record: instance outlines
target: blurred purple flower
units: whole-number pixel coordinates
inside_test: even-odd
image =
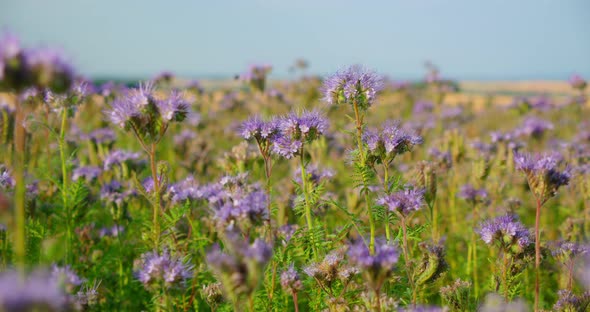
[[[377,203],[384,206],[391,211],[397,212],[403,215],[403,216],[407,216],[413,212],[420,210],[423,204],[425,191],[422,189],[405,189],[383,197],[377,199]]]
[[[366,69],[359,65],[354,65],[332,75],[325,80],[322,89],[324,97],[323,100],[332,105],[337,104],[353,104],[355,101],[363,111],[372,105],[375,100],[377,94],[383,87],[383,78],[374,72]]]
[[[174,256],[170,254],[169,250],[164,249],[162,253],[154,252],[147,252],[141,256],[139,268],[136,272],[137,279],[147,288],[150,289],[153,287],[172,288],[184,288],[186,285],[186,281],[192,277],[193,266],[189,262],[182,259],[178,256]]]

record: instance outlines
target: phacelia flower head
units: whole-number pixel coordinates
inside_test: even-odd
[[[136,272],[136,276],[141,283],[148,289],[181,289],[185,287],[186,281],[192,277],[192,273],[193,267],[185,260],[178,256],[171,255],[166,248],[162,253],[154,252],[148,252],[142,255],[139,263],[139,267]]]
[[[369,157],[375,161],[386,163],[391,162],[395,157],[411,150],[415,145],[419,145],[423,143],[422,137],[409,132],[398,126],[398,123],[385,123],[381,132],[373,129],[370,129],[364,132],[363,137],[363,142],[368,146]]]
[[[281,287],[286,293],[291,295],[296,293],[302,289],[303,285],[298,273],[293,264],[289,268],[281,273],[280,279]]]
[[[542,138],[545,132],[554,128],[553,124],[550,122],[539,118],[533,117],[529,117],[524,120],[519,128],[516,129],[515,132],[518,135],[522,135],[527,136],[538,139]]]
[[[240,130],[240,135],[246,140],[254,139],[259,142],[263,140],[272,140],[279,132],[279,121],[275,119],[268,121],[262,120],[258,115],[249,119],[242,123]]]
[[[326,255],[322,261],[311,263],[303,269],[304,273],[320,282],[324,285],[330,285],[337,280],[348,281],[358,273],[358,269],[353,269],[353,267],[347,265],[344,259],[344,250],[342,249],[332,251],[327,255]]]
[[[582,91],[586,88],[587,84],[587,83],[580,75],[574,74],[569,79],[570,86],[575,89]]]
[[[569,290],[559,290],[558,293],[559,298],[553,307],[553,311],[566,312],[577,312],[588,311],[588,308],[590,308],[590,290],[580,295],[576,295]]]
[[[395,265],[398,261],[400,253],[396,247],[388,244],[385,240],[377,240],[375,246],[375,251],[372,255],[369,249],[362,240],[358,240],[349,246],[348,252],[348,256],[351,264],[357,267],[363,274],[367,280],[370,287],[374,290],[379,290],[384,282],[391,274]]]
[[[326,117],[318,111],[305,111],[299,115],[293,112],[282,118],[279,121],[278,127],[280,128],[281,134],[294,140],[312,141],[318,138],[326,132],[329,126],[329,123]]]
[[[267,64],[263,64],[259,65],[253,65],[249,66],[248,70],[239,76],[240,80],[247,82],[253,89],[260,91],[264,91],[268,74],[272,71],[272,66]]]
[[[56,281],[59,285],[63,286],[68,293],[73,293],[74,289],[81,285],[83,281],[71,268],[70,266],[60,267],[56,265],[52,265],[51,278]]]
[[[555,195],[560,187],[568,184],[571,178],[571,174],[570,169],[560,170],[559,166],[562,161],[562,157],[557,154],[536,154],[518,153],[514,155],[515,168],[525,173],[530,188],[538,199],[542,204]]]
[[[11,174],[9,170],[0,166],[0,188],[7,190],[13,189],[15,185],[15,181]]]
[[[377,94],[383,87],[383,79],[373,71],[370,71],[358,65],[354,65],[336,73],[325,80],[322,89],[325,101],[330,104],[345,104],[356,105],[362,110],[367,110],[374,102]]]
[[[407,216],[413,212],[420,210],[423,204],[425,191],[422,189],[415,189],[407,188],[407,189],[396,192],[390,195],[383,196],[377,200],[377,203],[384,206],[391,211],[397,212],[404,216]]]
[[[484,222],[480,224],[479,228],[475,229],[476,233],[478,233],[483,241],[488,245],[497,244],[505,252],[516,254],[523,252],[525,248],[531,244],[530,234],[527,228],[512,215],[505,215]]]
[[[67,295],[60,286],[59,282],[44,272],[35,272],[23,279],[18,272],[7,271],[0,274],[0,311],[67,311],[71,306]]]
[[[75,168],[72,174],[72,181],[76,181],[82,178],[86,180],[87,181],[92,181],[96,179],[100,175],[102,171],[101,168],[93,166],[86,166],[82,167]]]
[[[190,103],[179,92],[173,91],[163,97],[156,94],[154,87],[152,83],[140,84],[138,88],[130,89],[125,92],[113,100],[111,108],[105,111],[107,118],[114,124],[126,130],[134,131],[142,140],[150,142],[159,140],[165,132],[170,122],[182,122],[190,113]]]
[[[558,241],[554,246],[552,250],[552,255],[557,258],[560,262],[565,264],[579,256],[583,255],[590,254],[590,246],[578,243],[566,241]]]
[[[141,162],[141,154],[122,150],[115,150],[108,154],[105,158],[103,164],[103,170],[107,171],[113,168],[113,167],[132,162],[136,163]]]
[[[318,168],[318,166],[314,164],[311,164],[306,167],[306,172],[308,176],[306,180],[310,182],[314,185],[318,185],[322,182],[330,179],[334,176],[334,172],[329,169],[323,169]],[[302,183],[301,176],[301,167],[295,170],[293,175],[293,179],[300,184]]]
[[[474,186],[470,184],[466,184],[462,186],[458,195],[461,198],[472,204],[483,203],[487,202],[488,198],[488,194],[486,190],[483,188],[477,189],[473,187]]]
[[[242,296],[247,296],[253,293],[258,287],[263,275],[265,266],[272,256],[272,247],[261,239],[257,239],[252,245],[242,239],[235,233],[231,232],[227,233],[228,241],[226,245],[226,250],[222,251],[218,244],[214,245],[208,253],[206,257],[208,265],[222,285],[226,294],[233,302]]]

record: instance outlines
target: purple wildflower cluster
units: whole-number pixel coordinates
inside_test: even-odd
[[[316,164],[311,164],[306,167],[307,178],[306,180],[314,185],[318,185],[324,181],[331,179],[334,175],[334,171],[330,169],[320,169]],[[293,180],[302,185],[301,174],[301,168],[297,168],[293,174]]]
[[[385,163],[387,164],[392,161],[395,157],[411,150],[415,145],[419,145],[423,143],[423,140],[421,136],[408,132],[395,123],[385,123],[381,132],[374,129],[369,129],[363,133],[363,142],[367,145],[369,153],[369,158],[374,159],[374,161]]]
[[[282,272],[280,278],[280,283],[282,288],[286,293],[291,295],[295,294],[303,288],[303,284],[300,278],[298,273],[293,264],[288,267],[289,268]]]
[[[518,254],[520,253],[531,244],[531,238],[528,229],[512,215],[504,215],[484,222],[475,230],[487,245],[498,244],[503,251]]]
[[[190,111],[190,103],[185,99],[181,93],[173,91],[162,97],[157,95],[152,83],[140,84],[138,88],[130,89],[120,96],[114,99],[110,109],[106,110],[105,113],[110,121],[114,124],[128,131],[132,130],[143,140],[147,142],[156,142],[160,140],[169,123],[174,122],[181,122],[186,118]]]
[[[325,101],[331,105],[338,104],[343,104],[358,105],[360,109],[365,110],[372,105],[375,100],[377,94],[383,87],[383,82],[382,78],[374,72],[366,69],[358,65],[354,65],[336,73],[325,80],[322,89]]]
[[[47,274],[43,272],[34,272],[23,279],[18,272],[12,271],[5,271],[0,276],[0,310],[5,311],[64,311],[71,307],[70,301],[67,295],[60,286],[58,281]]]
[[[216,244],[207,254],[206,260],[210,268],[222,284],[225,292],[233,302],[242,296],[246,296],[254,292],[258,287],[266,265],[273,255],[272,247],[261,239],[257,239],[251,244],[239,238],[235,233],[227,232],[228,242],[225,252]]]
[[[75,181],[80,180],[78,179],[83,179],[89,182],[94,180],[97,179],[102,172],[102,169],[98,167],[94,166],[82,166],[84,167],[79,167],[73,170],[72,175],[72,180]]]
[[[247,82],[250,86],[256,90],[260,91],[264,91],[268,74],[272,71],[272,66],[267,64],[261,65],[253,65],[249,66],[248,70],[244,73],[239,76],[240,80]]]
[[[334,250],[327,254],[321,262],[314,262],[307,266],[303,269],[304,273],[313,278],[319,283],[329,287],[338,280],[345,284],[351,281],[351,279],[360,273],[359,269],[346,263],[344,260],[344,250]]]
[[[293,112],[283,117],[278,120],[278,128],[281,130],[279,136],[274,140],[272,149],[274,153],[288,159],[292,158],[301,151],[304,143],[313,141],[321,136],[327,131],[329,124],[326,118],[319,111],[305,111],[299,115]]]
[[[515,130],[515,134],[519,136],[528,136],[533,138],[538,139],[542,138],[546,131],[554,129],[554,127],[552,123],[542,119],[535,117],[530,117],[525,119],[522,123],[520,127]]]
[[[574,74],[569,79],[570,86],[575,89],[582,91],[586,88],[587,84],[587,83],[580,75]]]
[[[160,253],[156,252],[148,252],[142,255],[136,273],[138,280],[148,289],[181,289],[185,287],[187,282],[192,276],[193,267],[185,260],[178,256],[170,255],[172,254],[166,249]]]
[[[396,212],[404,216],[407,216],[416,211],[420,210],[424,203],[424,197],[425,191],[422,189],[418,189],[408,188],[389,195],[384,196],[378,199],[377,203],[384,206],[391,211]]]
[[[487,191],[483,188],[477,189],[473,187],[474,186],[470,184],[466,184],[461,187],[459,194],[457,195],[473,205],[479,203],[485,203],[488,199],[488,195]]]
[[[587,311],[590,307],[590,291],[585,292],[579,295],[575,295],[572,291],[568,290],[558,290],[558,300],[553,307],[554,311],[562,312],[579,311]]]
[[[36,87],[39,91],[47,88],[59,92],[64,92],[69,89],[74,79],[74,73],[73,68],[65,59],[60,51],[49,48],[45,48],[25,49],[21,47],[19,39],[12,34],[6,33],[0,40],[0,87],[12,90],[22,91],[30,87]]]
[[[557,154],[533,154],[519,153],[514,155],[515,168],[525,173],[529,186],[538,200],[542,203],[546,202],[549,198],[553,197],[561,186],[568,185],[571,178],[570,167],[563,170],[558,169],[563,157]]]
[[[110,170],[115,167],[123,164],[130,163],[138,164],[142,162],[140,153],[131,152],[120,150],[115,150],[108,154],[105,158],[103,162],[103,169],[106,171]]]
[[[384,240],[377,240],[375,246],[375,250],[372,255],[368,247],[363,240],[358,240],[349,246],[348,252],[348,256],[351,264],[358,268],[366,279],[373,290],[379,290],[385,281],[391,274],[395,265],[397,264],[400,254],[398,250],[395,246],[389,244]]]

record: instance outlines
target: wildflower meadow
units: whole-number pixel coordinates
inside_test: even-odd
[[[272,79],[272,65],[254,64],[227,83],[209,84],[184,79],[167,72],[145,81],[119,82],[83,79],[61,51],[22,43],[16,35],[5,33],[0,41],[0,311],[485,311],[590,311],[590,105],[586,80],[574,74],[565,90],[522,94],[488,93],[475,102],[460,82],[445,78],[444,72],[430,64],[421,80],[401,81],[388,78],[378,69],[348,64],[327,76],[306,75],[307,61],[297,60],[292,79]]]

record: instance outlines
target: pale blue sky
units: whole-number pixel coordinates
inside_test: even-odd
[[[349,64],[360,63],[393,77],[413,78],[422,76],[424,60],[431,60],[441,68],[444,76],[459,79],[565,79],[575,71],[590,79],[590,0],[391,0],[387,1],[315,0],[282,1],[276,0],[143,1],[134,0],[0,0],[0,28],[10,29],[21,36],[27,45],[40,43],[63,47],[81,73],[94,77],[149,77],[165,70],[192,77],[231,76],[245,69],[249,63],[262,62],[274,64],[274,77],[286,76],[288,66],[298,57],[306,58],[311,64],[310,72],[325,74]]]

